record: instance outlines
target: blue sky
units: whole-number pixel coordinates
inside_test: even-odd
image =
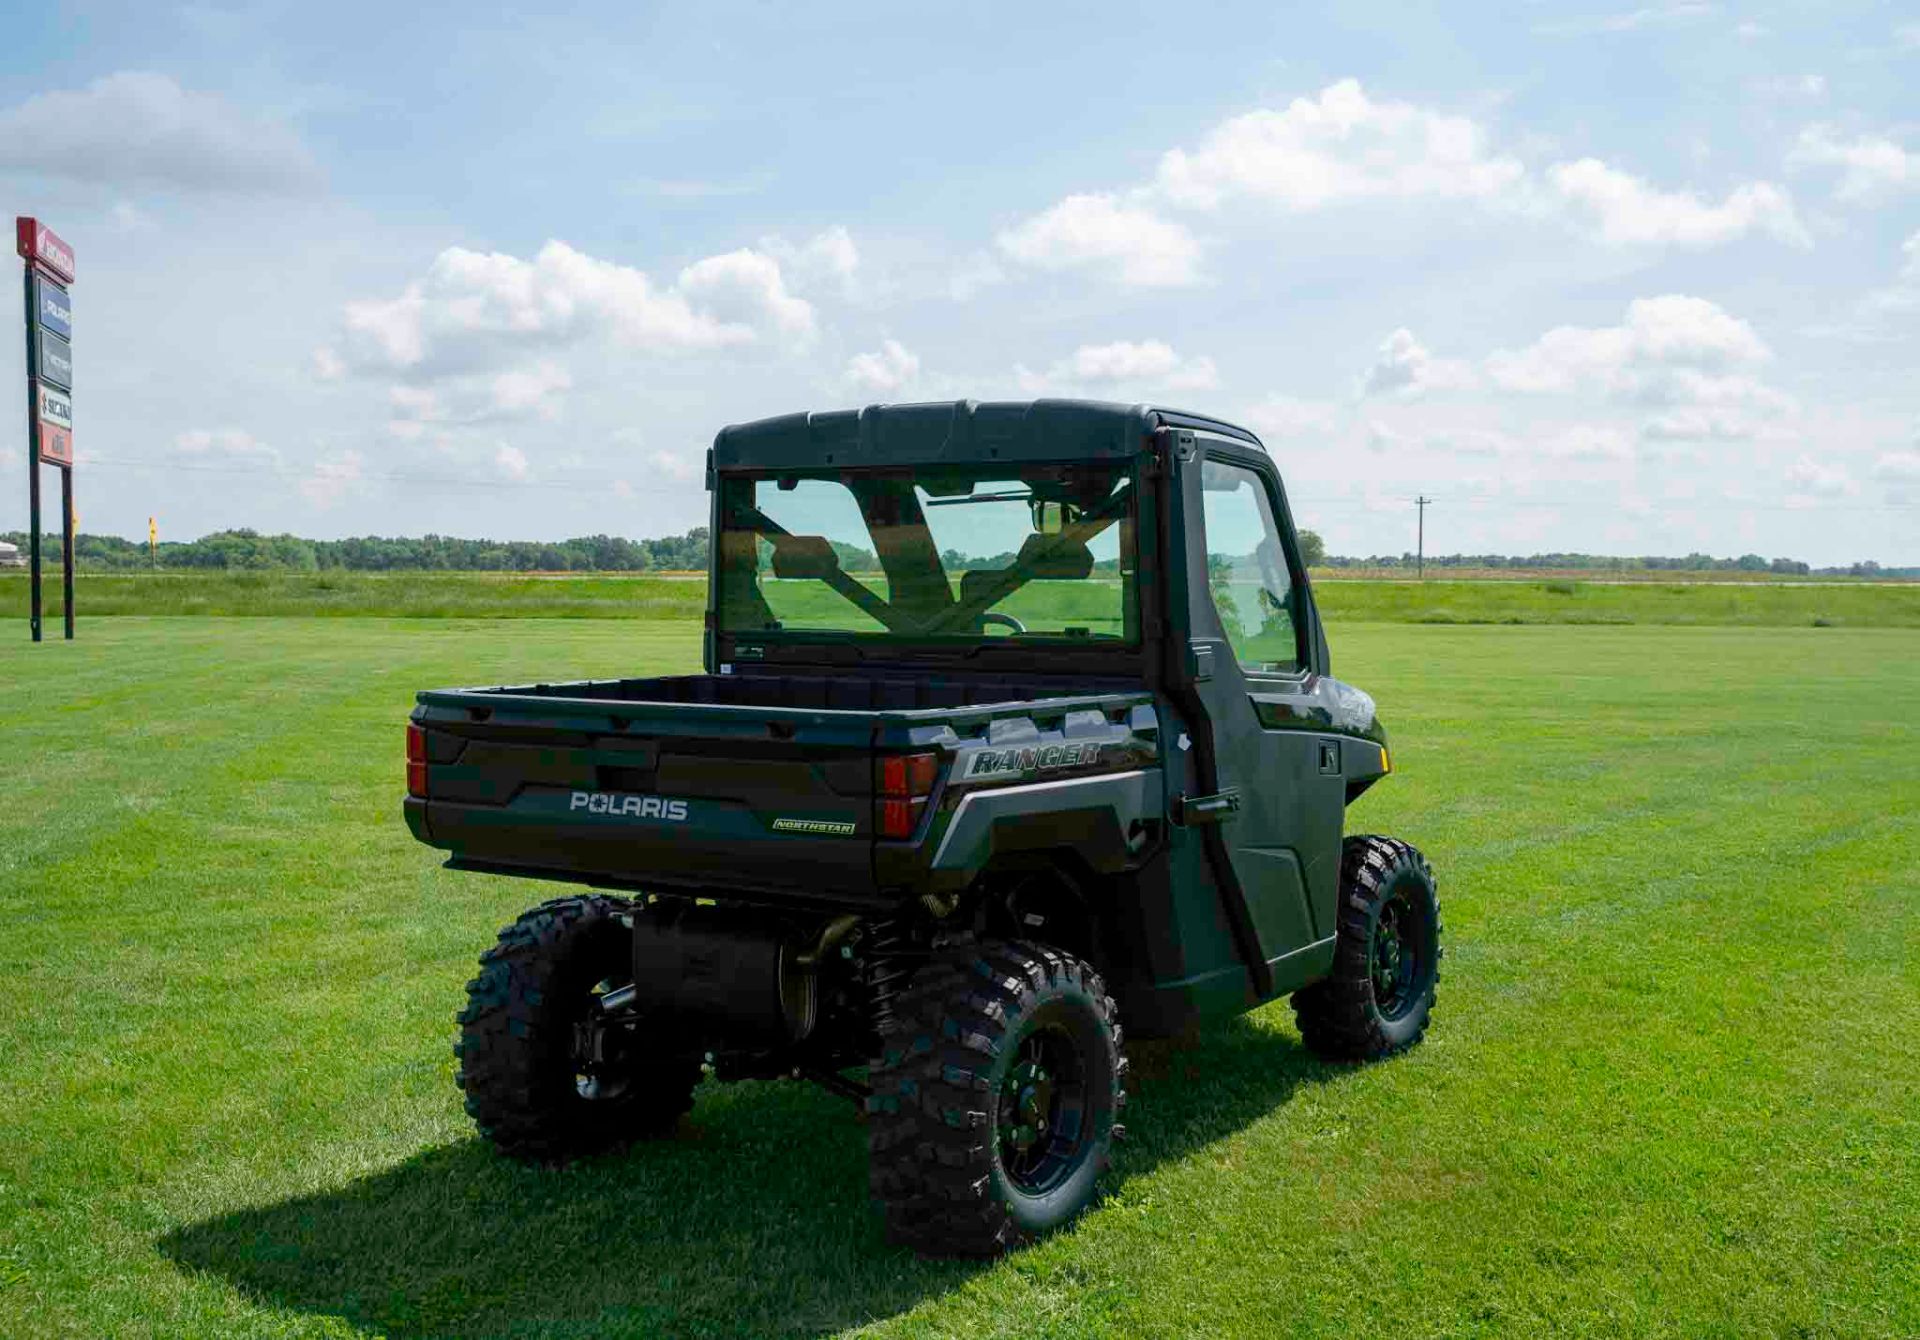
[[[1297,517],[1344,553],[1396,552],[1412,544],[1411,496],[1425,491],[1437,551],[1757,552],[1837,562],[1920,563],[1920,19],[1893,6],[1810,9],[1629,3],[1479,7],[1067,6],[592,6],[476,18],[468,7],[57,5],[21,15],[0,55],[0,206],[45,218],[76,246],[76,430],[82,527],[138,535],[151,513],[171,538],[239,524],[304,533],[663,534],[701,521],[700,454],[719,425],[766,414],[886,400],[1077,395],[1183,404],[1260,429],[1288,480]],[[22,422],[22,377],[0,377],[0,413]],[[24,489],[4,488],[0,529],[24,524]],[[0,360],[21,367],[20,333],[7,327]]]

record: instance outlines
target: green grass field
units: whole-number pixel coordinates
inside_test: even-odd
[[[80,618],[123,616],[369,616],[414,618],[501,617],[699,620],[707,589],[702,575],[612,574],[537,576],[472,573],[334,573],[236,572],[181,574],[82,574],[75,601]],[[1353,580],[1327,575],[1315,578],[1315,595],[1325,617],[1338,620],[1458,624],[1623,624],[1749,626],[1920,627],[1920,583],[1698,580],[1665,581],[1491,580]],[[0,573],[0,620],[26,616],[28,580],[18,572]],[[1064,582],[1054,584],[1075,608],[1113,613],[1112,600]],[[56,625],[60,591],[57,570],[45,586],[49,626]],[[1032,610],[1032,589],[1017,596],[1012,608]],[[822,589],[818,597],[830,608],[839,600]]]
[[[417,687],[687,668],[697,657],[696,627],[676,622],[119,619],[85,625],[81,642],[30,647],[16,622],[0,647],[0,975],[0,1336],[547,1336],[873,1333],[916,1336],[1588,1334],[1914,1336],[1920,1327],[1920,633],[1911,630],[1429,627],[1335,622],[1335,664],[1381,700],[1397,771],[1356,805],[1350,824],[1418,842],[1438,869],[1450,943],[1435,1030],[1415,1053],[1363,1069],[1329,1068],[1303,1052],[1284,1003],[1211,1030],[1192,1046],[1138,1048],[1129,1141],[1106,1203],[1071,1231],[994,1266],[923,1262],[885,1246],[865,1203],[863,1126],[845,1102],[801,1085],[704,1086],[681,1138],[558,1172],[497,1161],[471,1136],[451,1082],[453,1017],[474,957],[503,922],[553,887],[445,873],[400,823],[401,723]]]

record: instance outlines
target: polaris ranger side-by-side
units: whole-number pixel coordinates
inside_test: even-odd
[[[873,1189],[894,1239],[932,1253],[994,1254],[1069,1220],[1088,1204],[1120,1127],[1126,1071],[1121,1035],[1158,1036],[1289,993],[1307,1045],[1328,1058],[1378,1058],[1419,1041],[1432,1009],[1441,943],[1434,881],[1425,859],[1402,841],[1343,834],[1344,807],[1391,769],[1371,698],[1335,679],[1279,475],[1254,434],[1220,421],[1142,406],[1043,401],[906,405],[775,418],[722,430],[709,456],[712,554],[701,675],[421,692],[408,731],[408,824],[456,869],[546,878],[595,888],[528,911],[484,954],[460,1020],[458,1081],[481,1132],[508,1155],[553,1162],[673,1129],[700,1078],[807,1077],[866,1104]]]

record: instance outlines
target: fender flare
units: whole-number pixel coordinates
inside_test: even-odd
[[[973,790],[962,798],[936,847],[928,872],[939,889],[963,887],[1003,849],[1000,839],[1039,820],[1055,821],[1072,816],[1092,819],[1099,827],[1095,839],[1070,843],[1093,871],[1105,874],[1125,868],[1134,854],[1128,836],[1136,821],[1157,822],[1164,817],[1163,778],[1158,768]]]

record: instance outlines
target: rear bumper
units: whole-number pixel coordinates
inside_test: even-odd
[[[449,853],[448,867],[638,891],[671,891],[752,901],[867,910],[894,906],[898,899],[877,893],[872,876],[872,841],[865,836],[815,836],[771,831],[745,807],[716,801],[690,801],[687,820],[631,819],[564,808],[535,793],[506,806],[408,798],[404,808],[408,826],[418,840]]]
[[[728,903],[829,914],[846,913],[888,915],[898,911],[906,895],[870,893],[841,889],[793,889],[734,884],[724,885],[596,873],[570,868],[552,868],[473,859],[454,856],[444,862],[444,868],[454,871],[543,880],[635,894],[668,892],[688,897],[724,899]]]

